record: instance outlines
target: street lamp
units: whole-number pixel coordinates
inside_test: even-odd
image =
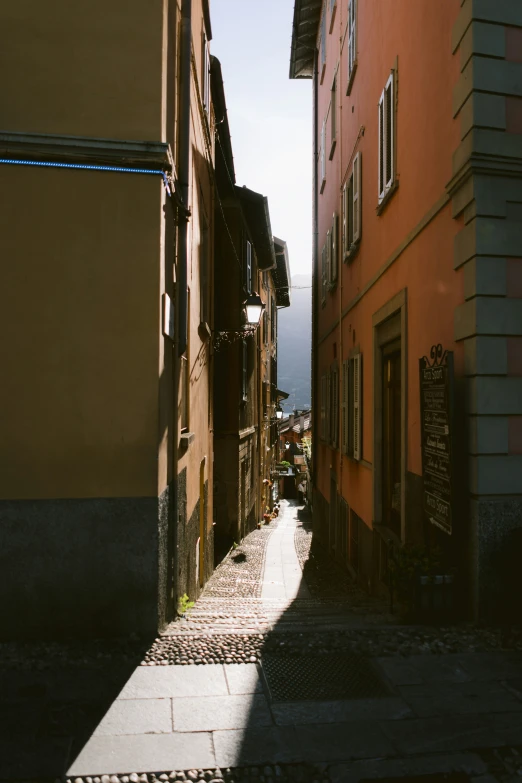
[[[283,418],[283,412],[281,408],[278,408],[276,411],[276,418],[279,420]]]
[[[265,306],[257,292],[252,292],[245,301],[244,305],[246,309],[247,319],[248,326],[256,326],[260,323],[261,316],[265,308]]]

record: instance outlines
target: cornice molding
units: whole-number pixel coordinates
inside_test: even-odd
[[[150,142],[41,134],[34,134],[0,131],[0,156],[13,158],[22,156],[28,160],[73,163],[89,163],[97,165],[108,165],[144,168],[157,167],[166,172],[174,173],[174,164],[172,152],[169,144],[162,142]]]

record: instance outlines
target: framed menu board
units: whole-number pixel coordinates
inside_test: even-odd
[[[423,481],[423,502],[424,510],[430,522],[448,534],[452,534],[453,480],[452,460],[453,412],[453,383],[454,379],[453,352],[444,351],[441,344],[431,347],[430,358],[425,356],[419,360],[421,423],[421,442]]]

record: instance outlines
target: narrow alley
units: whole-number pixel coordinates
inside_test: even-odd
[[[251,533],[218,567],[199,601],[152,643],[135,666],[141,642],[130,640],[128,647],[42,644],[23,649],[2,644],[2,756],[9,760],[6,779],[55,779],[65,773],[73,783],[152,783],[156,780],[259,781],[345,782],[369,778],[459,772],[486,783],[493,768],[501,781],[510,779],[508,771],[522,768],[522,650],[498,650],[499,640],[494,632],[463,627],[441,629],[401,625],[386,603],[366,595],[318,553],[310,553],[311,534],[308,511],[294,501],[282,501],[280,518]]]

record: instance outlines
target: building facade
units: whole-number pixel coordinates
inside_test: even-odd
[[[507,555],[520,540],[522,524],[522,177],[522,9],[515,3],[450,0],[443,4],[342,0],[295,0],[290,77],[314,80],[313,406],[315,410],[313,448],[314,516],[317,536],[369,591],[386,589],[389,545],[428,544],[440,547],[446,567],[456,569],[463,613],[488,616],[505,600],[516,567]],[[430,418],[420,369],[440,366],[453,383],[444,389],[443,418]],[[431,501],[436,505],[433,516],[426,511]]]
[[[2,88],[0,189],[2,194],[1,231],[2,344],[0,514],[0,633],[4,638],[154,633],[175,615],[179,595],[196,596],[213,568],[211,351],[214,121],[210,92],[209,42],[211,35],[208,0],[99,2],[55,3],[53,15],[40,3],[30,0],[0,10],[0,46],[4,78]]]

